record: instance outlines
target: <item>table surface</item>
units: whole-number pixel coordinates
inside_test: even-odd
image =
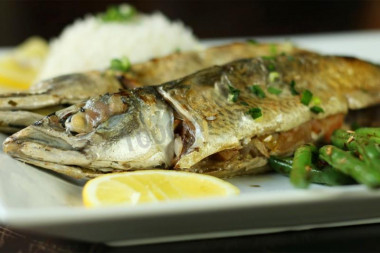
[[[79,252],[90,253],[113,253],[126,252],[130,253],[139,252],[211,252],[287,252],[380,252],[379,234],[380,230],[380,224],[370,224],[372,225],[349,226],[345,227],[322,229],[315,229],[303,231],[277,233],[273,234],[247,236],[191,241],[124,247],[116,247],[112,248],[102,244],[93,244],[76,241],[59,239],[36,235],[29,232],[25,232],[15,231],[7,227],[0,227],[0,252],[46,253],[60,252],[65,253],[75,253]]]

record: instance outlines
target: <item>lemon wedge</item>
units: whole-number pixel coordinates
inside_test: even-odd
[[[98,207],[120,205],[126,205],[130,206],[145,203],[150,203],[166,201],[199,198],[235,195],[239,193],[239,189],[231,184],[218,178],[211,176],[187,172],[183,172],[163,170],[144,170],[139,171],[111,174],[107,174],[88,181],[85,185],[82,192],[83,202],[86,207]]]
[[[27,90],[36,78],[40,70],[48,52],[48,46],[46,41],[41,38],[36,37],[32,37],[13,50],[4,55],[0,59],[0,92]]]

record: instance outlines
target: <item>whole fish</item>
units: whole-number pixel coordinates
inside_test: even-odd
[[[93,71],[85,73],[80,73],[61,76],[40,82],[31,87],[30,92],[8,94],[0,95],[0,131],[13,133],[35,122],[36,114],[40,114],[39,119],[46,115],[55,111],[60,107],[61,109],[84,100],[107,92],[114,93],[121,89],[132,88],[149,85],[156,85],[185,76],[201,69],[215,65],[223,64],[237,59],[251,57],[270,55],[274,55],[283,53],[290,54],[296,53],[303,50],[293,47],[290,43],[274,44],[233,43],[226,45],[214,47],[201,51],[177,53],[164,57],[155,59],[142,63],[133,65],[130,70],[126,72],[104,71]],[[13,111],[10,115],[9,111]]]
[[[324,137],[328,138],[332,131],[342,125],[344,115],[351,109],[359,109],[380,104],[380,66],[352,58],[302,53],[292,56],[263,57],[238,60],[221,66],[210,67],[180,79],[157,86],[150,86],[99,96],[56,112],[11,136],[3,144],[4,151],[19,160],[74,177],[93,177],[106,173],[156,168],[182,170],[226,177],[250,173],[260,173],[267,170],[267,158],[271,155],[289,155],[300,145],[317,141]]]

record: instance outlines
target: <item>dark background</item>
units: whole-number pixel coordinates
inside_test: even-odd
[[[196,35],[201,38],[237,36],[255,36],[326,32],[367,29],[380,29],[380,1],[279,1],[226,1],[206,0],[202,1],[168,0],[136,0],[127,2],[137,7],[140,11],[149,13],[155,10],[159,10],[172,19],[181,19],[186,24],[191,27]],[[0,46],[11,46],[21,42],[29,36],[38,35],[48,39],[58,35],[65,25],[72,23],[74,19],[89,13],[96,13],[104,11],[110,5],[127,1],[51,0],[0,0]]]

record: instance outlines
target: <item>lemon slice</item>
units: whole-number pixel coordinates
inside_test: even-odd
[[[10,91],[15,91],[24,90],[28,89],[33,82],[36,78],[46,57],[48,51],[48,47],[47,43],[43,39],[36,37],[32,37],[19,46],[15,49],[1,57],[0,60],[0,90],[5,92]]]
[[[210,197],[225,196],[235,195],[239,193],[239,189],[231,184],[215,177],[211,176],[193,173],[163,170],[144,170],[142,171],[129,172],[104,175],[88,181],[84,187],[82,194],[83,198],[83,202],[86,207],[95,207],[119,205],[134,205],[143,203],[147,203],[176,200]]]

